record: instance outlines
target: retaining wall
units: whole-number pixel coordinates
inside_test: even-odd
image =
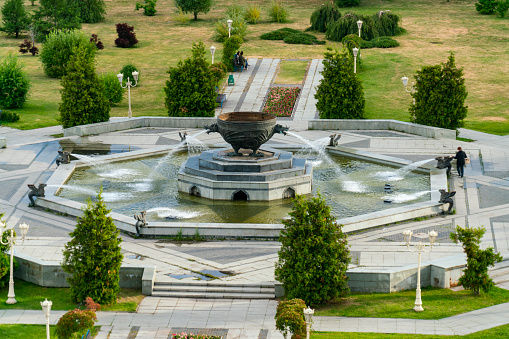
[[[0,148],[6,148],[7,143],[6,142],[6,138],[4,137],[0,137]]]
[[[372,120],[350,119],[315,119],[311,120],[308,120],[308,129],[313,130],[392,130],[421,136],[429,138],[433,138],[437,139],[441,138],[452,139],[456,139],[456,131],[452,130],[417,124],[393,120]]]

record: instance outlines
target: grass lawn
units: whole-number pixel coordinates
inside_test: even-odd
[[[415,290],[406,291],[387,294],[383,293],[373,293],[367,294],[353,293],[348,296],[326,306],[316,309],[315,315],[326,316],[367,317],[388,318],[431,319],[439,319],[491,306],[502,303],[509,302],[509,291],[499,288],[495,288],[488,293],[483,293],[478,296],[473,295],[471,291],[461,291],[455,292],[448,289],[440,289],[424,288],[422,291],[422,299],[424,312],[416,312],[413,310],[415,299]]]
[[[437,2],[433,0],[363,0],[360,6],[341,10],[343,14],[349,11],[372,15],[381,10],[389,10],[401,17],[401,25],[408,32],[396,38],[401,46],[389,49],[370,49],[362,51],[363,65],[359,68],[358,75],[362,80],[365,93],[367,118],[409,120],[408,108],[412,98],[404,91],[400,78],[405,75],[412,81],[416,71],[423,66],[446,62],[450,51],[455,51],[457,65],[464,68],[467,89],[469,93],[466,103],[470,107],[465,127],[485,132],[506,135],[509,131],[509,109],[507,93],[507,66],[509,62],[509,54],[506,50],[509,39],[509,20],[492,15],[479,15],[475,9],[475,0],[456,0]],[[158,0],[157,5],[157,14],[152,17],[143,16],[142,11],[134,11],[137,0],[105,1],[108,15],[102,23],[83,25],[83,31],[89,34],[98,34],[105,47],[97,56],[97,73],[116,72],[129,61],[140,69],[140,85],[132,90],[132,108],[134,116],[166,116],[163,87],[167,78],[167,70],[181,59],[189,57],[192,43],[201,40],[208,47],[212,45],[217,47],[215,56],[218,61],[222,53],[222,44],[213,40],[215,23],[224,16],[225,9],[236,2],[229,0],[217,0],[208,14],[199,14],[198,21],[178,22],[173,0]],[[262,33],[285,27],[303,30],[310,26],[309,19],[313,10],[322,4],[324,0],[284,0],[290,14],[290,22],[286,24],[270,23],[265,6],[267,2],[249,0],[242,5],[255,4],[263,5],[259,24],[248,26],[247,35],[241,48],[248,57],[307,60],[322,57],[327,47],[341,48],[340,44],[328,41],[326,45],[307,46],[286,44],[281,41],[267,41],[259,39]],[[10,53],[19,55],[32,81],[29,101],[24,108],[16,110],[21,116],[21,121],[6,126],[27,129],[58,124],[58,106],[60,99],[60,80],[47,78],[42,71],[40,58],[20,54],[17,47],[24,37],[15,39],[2,33],[0,37],[0,58]],[[115,24],[125,22],[133,26],[139,42],[135,48],[125,49],[114,47],[114,41],[116,37]],[[128,104],[126,99],[111,110],[111,116],[127,116]],[[28,12],[38,7],[25,2]],[[320,40],[324,39],[324,34],[314,33]],[[0,0],[0,7],[7,1]]]
[[[39,338],[46,338],[46,325],[20,325],[0,324],[0,338],[16,339]],[[50,337],[56,338],[55,330],[55,326],[50,325]],[[93,327],[91,331],[92,337],[96,335],[101,327]]]
[[[282,60],[280,66],[278,73],[274,82],[274,84],[302,84],[304,79],[304,78],[309,62],[305,61],[290,61]]]
[[[43,287],[21,280],[15,279],[14,290],[17,303],[13,305],[9,305],[4,302],[7,300],[8,286],[0,289],[0,309],[17,309],[42,310],[40,303],[46,298],[52,302],[52,310],[72,310],[78,305],[70,300],[70,293],[68,288],[57,288]],[[121,289],[117,300],[117,304],[109,306],[107,305],[101,305],[101,310],[106,311],[114,311],[135,312],[139,303],[143,298],[139,290],[127,289]]]
[[[409,338],[428,339],[432,338],[439,339],[455,338],[474,339],[501,339],[509,337],[509,325],[502,325],[494,328],[473,333],[469,335],[463,336],[436,335],[396,334],[363,333],[345,332],[312,332],[311,338],[316,339],[348,339],[352,338],[359,339],[399,339],[397,338],[405,339]]]

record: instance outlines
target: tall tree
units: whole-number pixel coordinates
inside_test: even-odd
[[[330,209],[322,196],[318,196],[307,201],[303,196],[297,196],[294,200],[294,207],[289,214],[291,218],[283,221],[284,227],[280,235],[281,248],[278,253],[279,257],[275,271],[275,278],[283,284],[286,299],[300,298],[304,300],[308,306],[322,304],[349,291],[346,273],[350,259],[350,254],[347,242],[347,236],[341,231],[341,226],[336,223],[335,217],[331,215]]]
[[[210,10],[213,4],[213,0],[175,0],[175,2],[180,9],[185,13],[193,13],[194,17],[194,20],[197,20],[197,15],[200,13],[208,13]]]
[[[29,23],[29,18],[27,13],[25,9],[23,0],[7,0],[2,7],[1,11],[2,13],[2,20],[4,24],[0,29],[9,35],[14,35],[17,39],[22,31],[26,30]]]
[[[110,104],[104,93],[103,86],[95,72],[94,61],[94,54],[90,52],[88,44],[80,44],[73,50],[73,54],[67,64],[66,73],[61,82],[62,88],[61,93],[62,101],[59,106],[61,124],[65,128],[80,125],[108,121],[109,119]]]
[[[95,23],[99,22],[103,20],[106,12],[104,0],[78,0],[77,3],[77,9],[80,20],[85,23]]]
[[[106,207],[102,198],[102,190],[97,196],[97,202],[93,203],[89,200],[82,217],[79,217],[76,227],[69,235],[73,238],[64,246],[62,268],[72,276],[68,279],[72,299],[79,302],[83,301],[88,297],[101,304],[108,304],[115,303],[119,290],[119,271],[123,257],[120,245],[122,241],[111,217],[107,215],[111,212]]]
[[[358,119],[364,117],[364,112],[365,102],[363,88],[361,82],[353,71],[353,58],[348,51],[339,52],[328,48],[328,50],[324,55],[324,69],[322,73],[323,79],[321,80],[315,95],[317,102],[316,106],[321,119]]]
[[[481,239],[486,231],[484,227],[476,228],[466,228],[464,229],[457,225],[455,233],[451,233],[450,237],[455,242],[461,242],[464,250],[467,256],[467,268],[463,272],[464,274],[460,277],[459,282],[465,289],[471,290],[476,294],[480,294],[480,291],[488,292],[494,285],[493,280],[489,277],[488,268],[503,259],[500,253],[495,253],[493,247],[489,247],[483,251],[480,247]]]
[[[59,30],[81,28],[81,21],[76,0],[40,0],[40,5],[39,9],[35,11],[32,17],[32,22],[37,33],[37,41],[45,41],[47,34],[53,30]]]
[[[463,121],[467,115],[467,106],[463,105],[468,94],[466,88],[462,69],[456,67],[454,53],[450,53],[447,63],[433,66],[426,66],[417,72],[415,90],[412,95],[416,102],[410,106],[410,112],[412,119],[415,117],[415,123],[449,129],[457,129],[463,126]]]
[[[176,116],[180,117],[191,116],[206,116],[210,117],[214,116],[216,92],[214,78],[208,62],[205,57],[205,48],[203,42],[193,44],[191,57],[179,62],[176,67],[171,67],[169,71],[170,79],[166,81],[165,92],[166,93],[165,106],[167,107],[169,116]]]

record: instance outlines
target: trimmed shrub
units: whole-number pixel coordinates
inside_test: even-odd
[[[215,112],[215,102],[216,96],[214,78],[208,62],[205,57],[205,47],[203,43],[193,44],[192,52],[192,56],[178,63],[176,67],[170,67],[169,73],[171,78],[166,81],[165,92],[166,94],[165,103],[169,116],[186,117],[213,117]]]
[[[76,1],[77,9],[78,9],[79,17],[83,23],[95,23],[99,22],[103,20],[106,13],[104,0],[80,0]]]
[[[120,24],[116,24],[116,30],[118,34],[118,38],[115,41],[115,45],[122,48],[130,48],[134,46],[134,45],[138,43],[138,41],[134,32],[134,26],[130,26],[126,23],[118,23]]]
[[[88,330],[92,328],[97,320],[96,314],[96,310],[100,310],[100,305],[94,303],[90,297],[86,297],[86,302],[87,306],[85,310],[75,309],[67,312],[60,318],[56,326],[55,332],[59,338],[78,338],[84,336]]]
[[[87,205],[83,210],[83,216],[78,218],[77,226],[69,235],[73,238],[64,246],[62,267],[71,276],[67,279],[69,283],[72,300],[79,302],[85,301],[89,297],[101,304],[112,304],[116,303],[119,287],[119,272],[123,257],[120,245],[122,240],[112,218],[108,214],[112,211],[107,209],[103,201],[101,189],[97,196],[97,200],[94,204],[89,198]]]
[[[15,35],[15,38],[18,38],[20,33],[25,30],[30,20],[24,6],[24,0],[6,0],[4,4],[1,9],[2,16],[2,20],[4,25],[0,27],[0,31],[2,31],[9,35]]]
[[[289,28],[282,28],[271,32],[265,33],[260,36],[261,39],[266,40],[282,40],[287,36],[291,34],[302,33],[301,31],[295,29]]]
[[[94,58],[96,49],[94,45],[87,42],[87,45],[80,45],[74,49],[71,58],[67,64],[66,73],[62,79],[61,84],[62,85],[61,94],[62,101],[59,106],[60,118],[63,128],[67,128],[79,125],[108,121],[109,119],[110,104],[103,92],[103,87],[101,82],[95,73]],[[80,302],[87,296],[91,296],[100,301],[104,299],[97,298],[97,294],[89,294],[85,295],[77,292],[73,295],[80,295]],[[77,277],[76,280],[82,283]],[[71,287],[71,294],[74,288]],[[77,287],[79,291],[82,287]],[[89,46],[92,46],[91,51]]]
[[[226,75],[227,69],[226,65],[222,62],[218,61],[216,62],[210,66],[211,74],[212,72],[213,81],[216,86],[219,86],[222,80]]]
[[[122,85],[125,86],[129,77],[132,83],[134,79],[132,73],[135,71],[139,72],[139,69],[134,65],[130,63],[129,63],[125,65],[124,65],[120,71],[118,72],[123,74],[123,80]],[[138,79],[137,86],[139,86],[140,80],[140,76],[138,73]],[[117,81],[118,83],[118,78]]]
[[[496,10],[498,14],[501,18],[504,18],[506,14],[509,9],[509,0],[503,1],[501,1],[501,0],[497,2]]]
[[[350,7],[357,6],[360,4],[360,0],[334,0],[334,3],[339,7]]]
[[[103,90],[104,94],[112,106],[113,105],[118,104],[123,100],[123,96],[127,89],[121,87],[116,74],[113,72],[102,74],[99,78],[103,85]]]
[[[327,2],[313,12],[310,19],[311,29],[316,30],[322,32],[326,32],[327,28],[327,25],[331,22],[338,20],[341,16],[340,10],[338,6],[332,2]]]
[[[280,234],[279,240],[281,244],[275,270],[275,278],[282,283],[287,299],[299,298],[309,305],[320,305],[349,291],[346,273],[350,259],[350,253],[347,241],[347,235],[341,231],[341,226],[336,223],[336,218],[332,215],[329,207],[322,196],[319,194],[307,201],[301,194],[293,200],[294,206],[289,214],[290,218],[282,221],[284,228]]]
[[[144,9],[144,15],[149,16],[153,16],[156,14],[157,10],[155,9],[156,3],[157,0],[144,0],[144,4],[142,4],[138,2],[136,4],[135,10],[139,10],[140,8]]]
[[[250,4],[247,8],[245,12],[244,17],[247,22],[251,24],[256,24],[260,17],[260,8],[258,5],[254,4]]]
[[[467,106],[463,105],[468,94],[466,88],[463,76],[463,69],[456,67],[455,62],[454,53],[451,53],[446,63],[432,66],[426,66],[416,73],[416,80],[415,91],[411,94],[416,103],[411,105],[409,110],[412,120],[415,115],[415,123],[431,126],[456,130],[464,124],[463,120],[467,117]]]
[[[362,47],[362,45],[365,41],[357,35],[355,34],[350,34],[346,36],[341,40],[341,41],[344,47],[346,47],[352,54],[352,49]]]
[[[231,36],[237,36],[243,39],[246,35],[247,25],[243,16],[236,16],[230,18],[233,21],[230,33]],[[225,17],[225,18],[221,20],[216,23],[214,39],[219,42],[224,42],[228,38],[229,32],[228,28],[227,21],[229,17]]]
[[[370,42],[373,47],[380,48],[389,48],[398,47],[400,44],[395,40],[389,37],[383,36],[381,37],[377,37],[370,41]],[[362,43],[361,46],[362,48]]]
[[[315,95],[317,102],[316,106],[321,119],[360,119],[364,118],[364,112],[365,102],[362,83],[353,72],[353,57],[347,50],[342,53],[328,49],[324,56],[324,69],[322,73],[323,79],[321,80]]]
[[[27,73],[22,69],[22,65],[19,64],[16,56],[10,54],[0,61],[0,108],[19,108],[23,106],[27,99],[28,92],[30,87],[30,81]]]
[[[268,13],[273,22],[281,23],[285,23],[288,22],[288,18],[289,14],[287,9],[286,8],[283,4],[283,0],[272,0],[272,1],[269,6]]]
[[[66,66],[70,59],[75,48],[79,46],[83,46],[88,54],[94,57],[96,52],[96,48],[94,44],[90,43],[90,39],[82,32],[78,30],[73,30],[69,31],[53,31],[48,34],[46,41],[42,48],[40,55],[45,74],[53,78],[60,78],[66,74]]]
[[[90,39],[90,43],[91,42],[95,45],[98,50],[100,50],[104,49],[104,46],[102,42],[98,37],[98,35],[94,34],[93,33]]]
[[[476,10],[481,14],[486,15],[492,14],[494,13],[497,6],[497,1],[493,0],[479,0],[479,2],[475,3]]]
[[[243,43],[243,39],[237,36],[232,36],[231,38],[227,38],[223,43],[223,50],[222,61],[224,65],[226,65],[228,71],[233,71],[233,61],[234,55],[240,48]]]
[[[19,45],[20,49],[18,50],[23,54],[25,54],[29,52],[34,56],[38,54],[39,51],[37,47],[32,42],[32,41],[25,39],[24,42]]]
[[[279,303],[277,307],[277,311],[275,316],[276,324],[276,329],[282,333],[284,338],[287,338],[289,333],[291,336],[291,338],[304,338],[306,335],[306,323],[303,311],[306,307],[305,302],[301,299],[290,299],[292,300],[283,301]]]
[[[284,37],[283,40],[285,43],[292,44],[317,45],[324,45],[326,41],[319,41],[315,36],[307,33],[301,32],[298,33],[290,34]]]
[[[19,121],[20,117],[17,113],[5,110],[1,110],[0,115],[0,122],[15,122]],[[1,277],[1,273],[0,275]]]

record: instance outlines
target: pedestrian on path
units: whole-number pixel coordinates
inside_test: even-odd
[[[467,157],[466,153],[462,150],[462,147],[458,147],[457,150],[458,150],[455,156],[453,157],[456,159],[457,163],[456,162],[458,174],[461,177],[459,178],[463,178],[464,172],[464,168],[466,161]]]

